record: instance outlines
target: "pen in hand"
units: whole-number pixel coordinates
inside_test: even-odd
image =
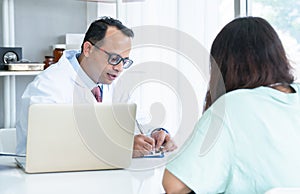
[[[144,134],[144,129],[142,125],[136,120],[135,120],[138,128],[141,134]]]
[[[141,135],[143,135],[143,141],[144,141],[143,145],[144,143],[143,147],[147,149],[147,151],[151,152],[154,149],[155,145],[155,140],[151,137],[145,135],[145,131],[143,126],[136,120],[135,121],[136,123],[138,128]],[[146,148],[147,146],[148,148],[148,149]],[[151,147],[148,147],[149,146]]]
[[[152,150],[150,153],[150,155],[157,154],[158,153],[163,154],[164,153],[163,150],[164,146],[163,145],[157,150]],[[141,134],[146,134],[144,133],[145,131],[142,125],[136,120],[135,119],[138,128]]]

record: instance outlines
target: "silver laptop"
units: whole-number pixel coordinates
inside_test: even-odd
[[[29,109],[27,145],[26,157],[17,157],[15,161],[28,173],[58,172],[67,171],[97,170],[126,168],[131,165],[136,112],[136,104],[107,104],[99,103],[97,104],[37,104],[31,105]]]

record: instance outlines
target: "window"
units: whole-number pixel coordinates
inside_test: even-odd
[[[248,5],[249,9],[248,11],[249,15],[262,17],[268,21],[275,29],[279,35],[284,46],[288,57],[294,69],[294,74],[298,83],[300,80],[300,32],[299,34],[300,28],[300,2],[297,0],[280,1],[268,0],[250,0]]]

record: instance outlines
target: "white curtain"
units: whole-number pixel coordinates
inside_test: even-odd
[[[153,63],[153,68],[160,64],[166,68],[156,69],[162,74],[161,80],[153,75],[153,79],[144,80],[140,83],[134,86],[131,94],[140,107],[139,111],[143,113],[138,115],[148,115],[148,117],[138,118],[143,124],[148,124],[152,126],[162,126],[176,133],[180,127],[185,127],[182,125],[188,116],[194,119],[188,120],[192,123],[189,127],[193,127],[196,121],[201,115],[208,79],[208,57],[209,49],[214,38],[220,29],[224,25],[234,17],[234,5],[232,0],[146,0],[139,2],[124,3],[119,0],[118,3],[98,3],[98,16],[111,16],[120,19],[125,25],[133,28],[148,25],[152,25],[154,32],[150,34],[145,31],[143,36],[155,36],[163,42],[169,38],[164,36],[164,27],[170,30],[170,37],[174,34],[185,35],[178,37],[178,48],[170,48],[170,46],[153,44],[154,45],[141,45],[137,48],[133,48],[130,56],[134,61],[134,66],[144,64],[145,69],[144,73],[154,71],[148,63]],[[191,104],[195,110],[187,114],[182,108]],[[170,79],[176,79],[177,86],[173,87],[174,83],[166,83],[165,77],[170,77]],[[168,67],[174,68],[177,74],[177,78],[169,74]],[[141,79],[143,76],[143,72],[135,72],[140,74]],[[202,56],[199,63],[197,55]],[[196,97],[195,101],[193,97],[194,93]],[[152,37],[143,37],[147,39]],[[184,90],[184,94],[180,93]]]

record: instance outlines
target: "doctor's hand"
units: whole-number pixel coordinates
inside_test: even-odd
[[[170,134],[165,130],[160,130],[163,128],[159,128],[152,131],[151,136],[155,141],[155,149],[156,151],[160,150],[160,147],[163,146],[163,147],[162,151],[166,152],[173,151],[177,148],[177,146],[173,140],[171,138]]]
[[[133,156],[134,158],[139,157],[141,157],[145,155],[150,153],[150,152],[154,150],[155,144],[155,143],[154,139],[150,137],[143,134],[137,134],[139,135],[135,135],[134,140],[133,152]]]

